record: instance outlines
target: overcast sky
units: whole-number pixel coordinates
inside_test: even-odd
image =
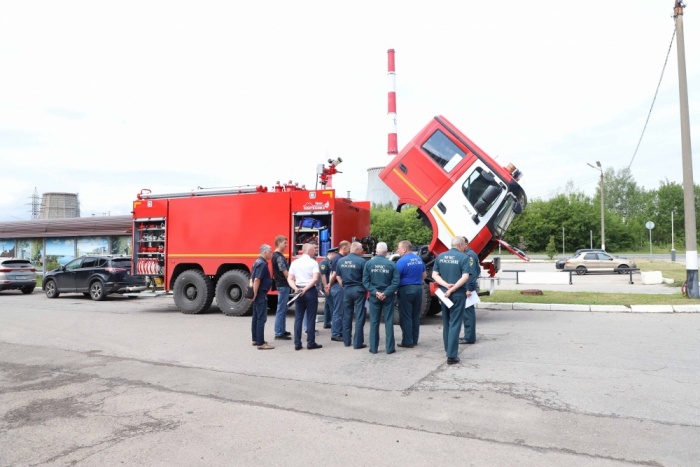
[[[549,198],[569,180],[592,195],[598,174],[585,163],[600,160],[604,168],[628,166],[645,121],[673,32],[673,0],[601,1],[481,1],[229,2],[69,2],[0,1],[0,13],[0,221],[29,219],[29,197],[33,190],[80,193],[83,217],[95,213],[128,214],[138,190],[188,191],[194,188],[254,184],[272,185],[279,179],[314,185],[316,165],[331,157],[344,158],[334,187],[358,200],[366,198],[367,168],[387,164],[387,48],[396,48],[399,147],[403,147],[434,115],[443,115],[503,166],[511,161],[525,173],[522,183],[530,198]],[[657,187],[660,180],[682,181],[676,49],[675,42],[645,138],[631,168],[637,181],[648,188]],[[700,177],[700,3],[689,0],[684,20],[696,182]]]

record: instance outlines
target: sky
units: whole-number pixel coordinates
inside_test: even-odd
[[[387,48],[396,49],[398,136],[400,149],[437,114],[445,116],[482,149],[503,165],[511,162],[525,173],[521,183],[530,198],[548,198],[563,190],[568,180],[592,196],[599,174],[585,164],[600,161],[603,167],[623,168],[629,164],[647,116],[673,32],[673,0],[559,2],[555,1],[357,1],[350,3],[311,1],[220,2],[146,1],[98,2],[0,1],[0,221],[29,220],[29,198],[36,186],[39,192],[79,192],[82,216],[129,214],[136,194],[145,187],[156,192],[181,192],[200,187],[267,185],[290,180],[313,187],[316,165],[336,156],[343,159],[333,187],[357,200],[366,198],[368,168],[387,164]],[[631,168],[636,181],[647,188],[657,188],[660,180],[682,181],[677,59],[675,42],[643,142]],[[692,144],[697,182],[700,145],[700,2],[689,0],[684,17]]]

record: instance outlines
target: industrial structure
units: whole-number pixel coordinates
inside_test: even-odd
[[[76,218],[80,217],[80,205],[77,193],[67,193],[52,192],[43,194],[38,218],[43,219]],[[34,214],[34,208],[31,213]]]

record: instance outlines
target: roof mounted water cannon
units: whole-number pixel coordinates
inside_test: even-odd
[[[338,173],[342,173],[335,168],[344,161],[339,157],[335,159],[328,159],[329,168],[326,168],[324,164],[319,164],[317,168],[317,172],[319,176],[319,180],[323,188],[332,188],[332,176]]]

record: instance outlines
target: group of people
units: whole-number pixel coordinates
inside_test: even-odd
[[[385,323],[385,350],[387,354],[395,353],[395,347],[412,348],[418,344],[423,293],[423,284],[427,274],[426,266],[419,256],[413,253],[411,242],[407,240],[399,242],[397,249],[400,257],[396,263],[387,258],[388,248],[386,243],[378,242],[375,256],[367,261],[362,256],[364,252],[362,243],[342,241],[337,248],[330,249],[326,257],[320,263],[315,259],[317,247],[311,243],[303,245],[302,255],[290,264],[284,255],[289,239],[281,235],[275,238],[275,251],[267,244],[260,246],[260,257],[255,261],[251,274],[251,285],[253,292],[252,342],[260,350],[274,349],[264,338],[264,329],[267,318],[267,295],[274,285],[278,294],[274,330],[275,340],[294,340],[295,350],[302,350],[302,331],[306,333],[306,347],[310,350],[323,348],[316,341],[315,325],[318,308],[318,290],[325,294],[324,328],[331,330],[331,341],[343,342],[345,346],[360,349],[369,347],[363,341],[367,307],[370,319],[369,352],[378,354],[380,321],[383,316]],[[473,344],[476,340],[474,307],[465,307],[466,297],[476,292],[476,284],[480,273],[478,255],[470,249],[465,237],[453,237],[451,250],[439,255],[435,260],[432,276],[448,300],[441,300],[443,319],[443,338],[448,364],[458,363],[458,344]],[[295,306],[294,334],[286,330],[286,318],[289,298],[292,293]],[[394,337],[394,300],[398,300],[399,320],[402,333],[401,343],[396,344]],[[463,324],[465,331],[464,338],[458,338]],[[353,313],[356,331],[353,336]],[[268,260],[272,265],[272,275],[268,267]]]

